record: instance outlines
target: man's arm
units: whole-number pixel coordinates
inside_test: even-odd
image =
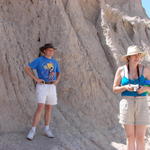
[[[55,86],[56,85],[59,83],[61,75],[60,72],[56,72],[56,75],[57,79],[58,80],[54,81]]]
[[[28,66],[25,67],[25,72],[34,80],[38,83],[42,83],[44,81],[36,77],[34,73],[30,67]]]

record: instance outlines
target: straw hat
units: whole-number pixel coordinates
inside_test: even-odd
[[[121,60],[125,62],[127,62],[127,57],[130,56],[138,54],[141,54],[141,57],[144,57],[146,54],[146,52],[142,51],[140,47],[136,45],[131,45],[133,46],[129,46],[127,50],[127,54],[121,57]]]

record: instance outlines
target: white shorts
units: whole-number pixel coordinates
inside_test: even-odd
[[[57,96],[56,85],[52,84],[37,84],[36,87],[36,99],[38,103],[40,103],[52,105],[56,105],[57,103]]]

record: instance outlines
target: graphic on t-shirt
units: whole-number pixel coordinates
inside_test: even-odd
[[[47,69],[45,71],[48,73],[48,78],[49,80],[53,80],[55,72],[54,74],[54,67],[53,63],[46,63],[48,64],[44,65],[44,69]],[[47,71],[48,71],[49,72],[47,72]]]
[[[45,80],[43,81],[49,82],[57,80],[57,72],[60,72],[60,70],[58,62],[54,59],[53,58],[51,59],[46,58],[45,56],[40,56],[42,57],[39,57],[34,60],[28,64],[31,69],[35,69],[39,78]]]

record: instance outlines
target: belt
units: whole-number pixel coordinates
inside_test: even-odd
[[[46,84],[54,84],[54,82],[46,82],[44,81],[41,83]]]

